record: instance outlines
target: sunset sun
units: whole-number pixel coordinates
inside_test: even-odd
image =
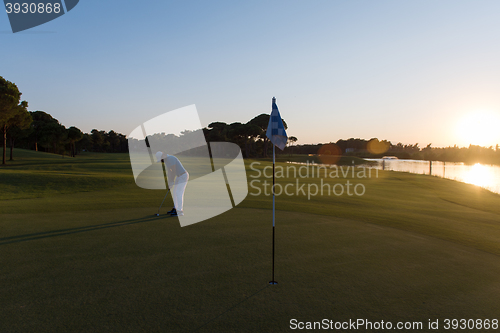
[[[463,145],[470,145],[468,144],[484,146],[494,146],[500,142],[500,114],[490,111],[478,111],[467,114],[460,119],[459,118],[456,129],[458,137]]]

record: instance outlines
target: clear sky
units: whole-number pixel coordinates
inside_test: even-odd
[[[87,133],[94,128],[128,134],[143,122],[162,113],[196,103],[203,127],[213,121],[246,122],[258,114],[271,112],[271,99],[275,95],[281,113],[289,127],[288,134],[299,138],[298,144],[328,142],[351,137],[369,139],[374,137],[399,142],[438,146],[478,144],[490,146],[500,142],[500,2],[475,0],[362,1],[350,0],[304,1],[165,1],[82,0],[72,11],[55,20],[24,32],[12,34],[6,13],[0,15],[0,76],[17,84],[29,104],[29,110],[42,110],[51,114],[67,127],[75,125]]]

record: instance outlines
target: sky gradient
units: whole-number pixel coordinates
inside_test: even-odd
[[[81,0],[73,10],[60,18],[30,30],[12,34],[6,13],[0,15],[0,76],[17,84],[32,111],[42,110],[51,114],[67,127],[76,126],[88,133],[93,128],[127,134],[142,123],[162,113],[196,103],[203,127],[214,121],[246,122],[258,114],[271,112],[271,99],[275,95],[282,116],[289,126],[288,134],[299,138],[298,144],[334,142],[342,138],[386,139],[397,143],[439,146],[478,144],[490,146],[500,142],[500,124],[493,121],[500,118],[500,2],[496,1],[250,1],[246,2],[222,1],[114,1]],[[474,135],[461,135],[456,128],[464,129],[464,120],[481,111],[494,115],[486,120],[490,134],[485,142],[475,142]]]

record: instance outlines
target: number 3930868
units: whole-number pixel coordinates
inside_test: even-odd
[[[9,14],[14,13],[16,14],[21,13],[25,14],[30,13],[32,14],[37,13],[41,14],[45,13],[49,14],[54,13],[60,13],[61,9],[61,4],[59,3],[6,3],[6,12]]]
[[[467,330],[480,329],[487,330],[491,329],[495,330],[499,328],[499,320],[497,319],[468,319],[444,319],[444,329],[448,330],[449,329],[457,330],[460,329],[469,329]]]

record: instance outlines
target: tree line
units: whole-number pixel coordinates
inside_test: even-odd
[[[115,153],[118,152],[128,152],[128,144],[126,136],[113,130],[106,132],[102,130],[93,129],[90,133],[84,133],[78,128],[74,126],[67,128],[49,114],[42,111],[28,111],[23,118],[25,120],[21,125],[15,122],[7,127],[6,141],[10,149],[10,159],[11,161],[14,147],[70,156],[74,157],[82,151]]]
[[[13,151],[15,147],[66,155],[74,157],[81,151],[112,152],[128,152],[127,139],[125,135],[111,131],[107,132],[94,129],[89,133],[84,133],[78,128],[74,126],[67,128],[49,114],[42,111],[28,111],[28,101],[21,101],[21,93],[16,85],[0,76],[0,128],[2,132],[2,145],[3,149],[2,164],[6,164],[7,142],[10,149],[10,160],[13,160]]]
[[[272,146],[266,134],[270,116],[269,114],[261,114],[244,123],[236,122],[229,124],[222,122],[213,122],[208,125],[207,128],[202,128],[207,142],[212,142],[225,141],[235,143],[239,145],[245,158],[258,157],[268,157],[272,148]],[[298,138],[291,136],[288,138],[290,142],[296,142]],[[282,118],[285,129],[289,128],[286,123]]]
[[[464,147],[452,146],[439,148],[433,147],[431,143],[421,149],[418,143],[412,144],[403,144],[399,142],[396,145],[389,141],[376,138],[368,140],[357,138],[351,138],[346,140],[343,139],[327,144],[336,147],[336,149],[329,149],[339,155],[354,156],[364,158],[381,158],[384,156],[394,156],[400,159],[405,159],[426,160],[448,162],[480,163],[489,164],[500,164],[500,149],[499,145],[487,147],[483,147],[475,145],[469,145],[469,147]],[[303,144],[305,145],[289,146],[286,147],[284,153],[292,154],[318,154],[326,144]]]
[[[94,129],[89,133],[84,133],[78,128],[74,126],[67,128],[49,114],[43,111],[28,111],[28,101],[21,101],[21,93],[16,85],[0,76],[0,125],[3,135],[3,165],[6,161],[7,143],[10,149],[10,160],[13,160],[13,151],[15,147],[66,155],[74,157],[82,151],[101,152],[128,152],[128,141],[126,136],[112,130],[107,132]],[[260,114],[246,123],[237,122],[229,124],[222,122],[214,122],[202,129],[207,142],[224,141],[233,142],[239,145],[245,157],[267,157],[272,147],[266,135],[270,114]],[[297,138],[291,136],[288,141],[296,142]],[[288,128],[284,120],[284,128]]]
[[[112,130],[108,132],[94,129],[89,133],[84,133],[74,126],[67,128],[49,114],[42,111],[27,111],[28,103],[21,100],[21,94],[16,85],[0,76],[0,129],[2,130],[3,154],[2,164],[6,163],[7,142],[10,148],[10,160],[13,160],[13,146],[75,157],[81,151],[102,152],[128,152],[128,141],[126,136]],[[357,138],[341,139],[334,143],[296,145],[297,137],[289,136],[288,144],[283,153],[288,154],[333,154],[353,156],[368,158],[378,158],[388,155],[395,156],[399,158],[455,162],[500,164],[500,151],[498,143],[495,148],[471,145],[464,148],[457,147],[435,148],[429,144],[421,149],[418,144],[394,144],[389,141],[376,138],[368,140]],[[212,122],[202,130],[207,142],[227,141],[239,144],[245,158],[260,157],[269,157],[272,147],[266,135],[270,114],[261,114],[244,123],[236,122],[229,124],[222,122]],[[283,119],[284,127],[289,128]]]

